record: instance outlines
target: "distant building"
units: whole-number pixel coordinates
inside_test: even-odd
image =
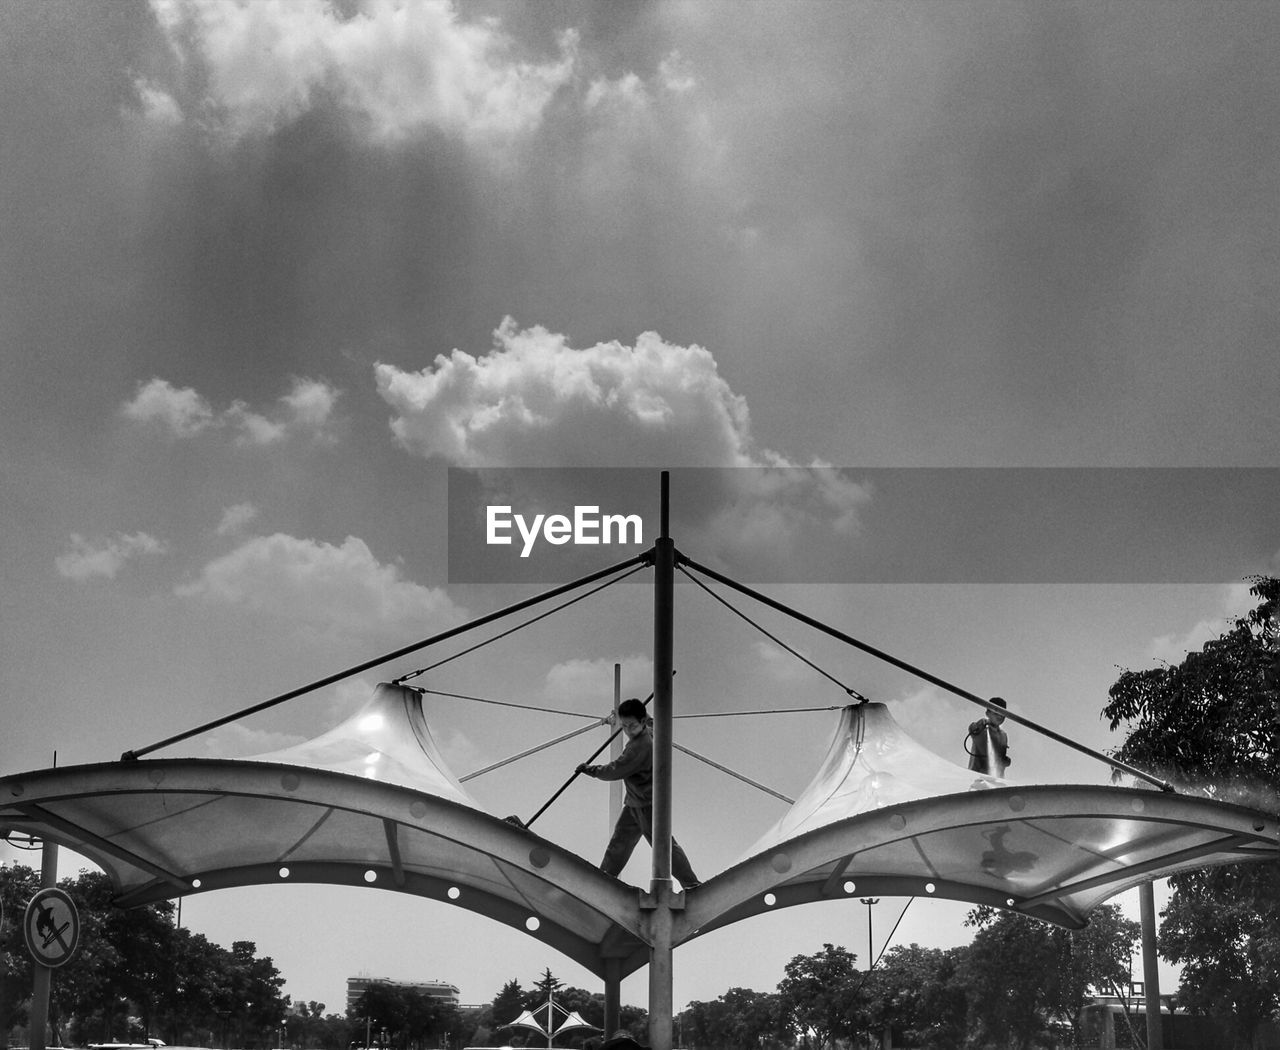
[[[347,998],[346,1005],[348,1010],[352,1009],[367,989],[373,985],[386,985],[421,992],[433,997],[458,1005],[460,993],[459,988],[451,984],[437,980],[423,981],[405,981],[365,975],[347,978]]]

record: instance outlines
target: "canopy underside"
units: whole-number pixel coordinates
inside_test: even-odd
[[[651,942],[643,895],[551,841],[482,811],[447,768],[433,742],[415,689],[382,685],[363,712],[313,741],[251,760],[172,759],[118,762],[48,769],[0,778],[0,826],[62,843],[101,865],[116,886],[121,904],[132,905],[225,887],[299,881],[384,888],[468,908],[536,936],[602,977],[611,959],[625,976],[646,963]],[[1109,786],[1021,786],[972,773],[925,750],[900,729],[880,704],[845,708],[823,765],[787,815],[761,836],[746,858],[705,882],[674,915],[676,945],[760,912],[801,903],[870,894],[932,896],[1007,908],[1070,927],[1082,926],[1097,903],[1144,880],[1204,866],[1277,857],[1277,824],[1273,815],[1205,798]]]

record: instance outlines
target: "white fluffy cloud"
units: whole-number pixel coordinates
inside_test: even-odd
[[[71,550],[57,557],[55,563],[57,570],[63,577],[80,582],[96,577],[113,579],[128,561],[139,556],[164,553],[166,546],[148,533],[139,532],[131,534],[117,534],[114,538],[89,540],[79,534],[71,534]]]
[[[423,127],[435,127],[473,138],[505,138],[536,128],[554,93],[573,77],[576,38],[566,35],[555,58],[540,62],[517,56],[512,42],[491,19],[463,22],[449,0],[367,0],[348,18],[327,0],[151,0],[158,23],[186,67],[198,66],[205,92],[202,114],[233,135],[269,132],[304,113],[323,94],[359,120],[375,138],[396,139]]]
[[[122,407],[122,414],[132,421],[156,426],[179,438],[189,438],[210,430],[222,430],[232,433],[237,444],[249,446],[270,445],[300,434],[321,441],[331,440],[327,427],[340,393],[322,381],[305,378],[293,378],[289,392],[282,396],[267,414],[254,411],[238,400],[221,412],[216,412],[206,399],[192,388],[178,388],[157,376],[140,386],[135,396]]]
[[[614,341],[583,349],[570,348],[566,338],[541,327],[521,329],[508,317],[495,333],[495,351],[478,358],[460,349],[437,357],[433,367],[410,373],[382,363],[375,368],[379,393],[397,413],[391,424],[396,438],[408,451],[467,467],[664,465],[675,466],[735,466],[782,465],[781,456],[752,449],[747,404],[718,373],[715,357],[703,347],[670,345],[654,332],[641,334],[633,348]]]
[[[395,412],[390,426],[398,442],[409,452],[465,468],[548,467],[743,467],[768,469],[718,472],[697,495],[700,521],[717,537],[712,544],[724,554],[747,557],[764,551],[785,558],[803,535],[852,536],[869,493],[823,464],[799,465],[781,453],[759,446],[752,437],[747,403],[719,373],[714,356],[705,347],[669,344],[653,331],[641,334],[632,347],[613,341],[582,349],[572,348],[565,337],[541,327],[521,329],[508,317],[496,331],[494,351],[479,358],[459,349],[415,373],[385,364],[376,365],[377,390]]]
[[[324,636],[367,635],[413,628],[424,634],[442,626],[459,622],[463,613],[441,589],[425,587],[402,578],[399,567],[380,563],[362,540],[349,536],[340,546],[279,533],[250,539],[234,551],[205,565],[196,581],[177,587],[177,595],[248,609],[288,621],[311,633]]]
[[[166,381],[157,377],[140,386],[134,398],[123,406],[122,411],[126,418],[139,422],[159,425],[178,437],[192,437],[214,424],[214,413],[207,401],[191,388],[177,388]]]

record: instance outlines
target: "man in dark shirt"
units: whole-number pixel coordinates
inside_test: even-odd
[[[969,754],[968,769],[1002,778],[1009,764],[1007,734],[1000,727],[1005,719],[1004,713],[988,709],[984,717],[970,724],[968,730],[967,750]],[[992,697],[990,703],[1000,708],[1006,708],[1006,702],[1000,697]]]
[[[653,745],[650,721],[644,705],[638,698],[630,698],[618,706],[617,723],[629,741],[617,759],[605,765],[580,765],[577,771],[594,778],[608,781],[623,780],[625,785],[625,801],[600,866],[601,870],[616,877],[625,866],[641,836],[652,844],[652,755]],[[700,884],[683,850],[673,837],[671,843],[672,873],[686,892]]]

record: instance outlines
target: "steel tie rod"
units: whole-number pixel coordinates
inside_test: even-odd
[[[1139,778],[1169,793],[1176,793],[1170,783],[1117,759],[1105,755],[1017,714],[992,704],[987,700],[878,649],[715,571],[684,556],[676,551],[677,564],[683,564],[770,607],[892,665],[988,710],[994,710],[1011,720],[1062,744]]]
[[[461,634],[626,569],[649,562],[653,556],[648,550],[629,559],[439,633],[429,638],[310,683],[249,707],[139,749],[123,752],[121,761],[135,760],[146,754],[280,704],[311,691],[334,683],[377,666]]]

